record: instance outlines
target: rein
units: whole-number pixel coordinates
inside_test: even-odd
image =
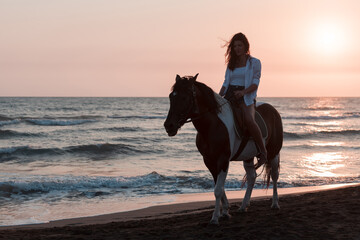
[[[203,115],[221,107],[229,103],[228,101],[224,103],[223,103],[217,107],[208,109],[208,110],[201,113],[200,112],[198,116],[191,118],[192,117],[186,119],[184,123],[185,124],[191,122],[195,120],[197,120],[203,117]],[[196,91],[194,85],[192,85],[192,93],[193,99],[191,108],[195,107],[194,106],[195,103],[196,105],[196,111],[198,111],[198,107],[196,95]]]
[[[203,115],[207,113],[213,111],[211,110],[219,109],[217,108],[214,108],[210,109],[199,114],[200,115],[192,118],[188,118],[184,123],[185,124],[191,122],[195,120],[197,120],[203,117]],[[219,104],[219,108],[223,106],[224,105],[228,104],[228,102],[227,102],[225,103],[224,103],[220,105]]]

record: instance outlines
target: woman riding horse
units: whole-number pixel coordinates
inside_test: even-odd
[[[239,105],[244,115],[244,120],[245,124],[260,150],[258,166],[259,166],[267,162],[267,151],[263,143],[261,132],[255,120],[255,99],[260,80],[261,72],[261,61],[251,56],[250,55],[248,38],[242,33],[235,34],[227,45],[226,58],[227,67],[225,75],[225,79],[219,94],[221,96],[225,96],[225,98],[231,101],[236,101],[238,107]]]
[[[175,136],[180,128],[187,122],[192,122],[197,131],[196,140],[196,145],[203,158],[205,164],[213,177],[215,185],[214,189],[215,201],[215,207],[210,224],[218,224],[220,217],[230,218],[229,211],[229,202],[226,196],[224,186],[229,167],[230,161],[242,161],[246,172],[247,186],[246,192],[239,211],[244,212],[249,205],[252,192],[255,182],[257,176],[253,158],[257,155],[258,151],[253,140],[243,141],[246,136],[236,134],[233,112],[228,101],[217,94],[210,88],[204,84],[196,81],[197,75],[193,77],[181,77],[177,75],[175,83],[169,96],[170,102],[170,108],[164,126],[169,136]],[[263,103],[257,106],[257,110],[265,122],[268,134],[266,140],[266,145],[269,161],[265,163],[265,173],[264,179],[269,187],[270,176],[273,182],[273,199],[271,207],[279,209],[277,189],[277,183],[279,175],[280,157],[280,152],[283,140],[283,133],[281,117],[275,108],[267,103]],[[244,145],[239,155],[237,154],[242,145]]]
[[[273,183],[273,195],[272,208],[279,208],[278,200],[277,185],[279,174],[280,156],[283,140],[283,132],[281,116],[275,108],[267,103],[258,104],[257,110],[264,121],[267,129],[266,150],[264,145],[260,131],[254,120],[256,91],[258,87],[261,69],[261,64],[259,60],[249,55],[249,45],[245,36],[240,33],[235,35],[228,45],[227,56],[228,67],[224,84],[220,92],[221,96],[226,93],[228,99],[229,93],[233,92],[244,111],[246,124],[255,141],[247,139],[244,134],[236,134],[233,112],[228,101],[217,94],[210,88],[204,84],[196,81],[198,75],[191,77],[181,77],[177,74],[175,83],[169,96],[170,102],[170,108],[164,126],[169,136],[175,136],[180,128],[187,122],[192,122],[197,131],[196,140],[196,145],[203,158],[205,164],[213,176],[214,182],[215,207],[210,224],[218,224],[220,217],[230,218],[229,204],[224,187],[230,161],[243,161],[248,183],[245,195],[239,210],[242,212],[246,210],[250,203],[251,194],[257,177],[256,170],[257,166],[264,164],[266,169],[264,178],[269,186],[271,176]],[[253,159],[259,151],[260,148],[260,160],[255,167]],[[243,86],[243,89],[231,90],[232,86]]]

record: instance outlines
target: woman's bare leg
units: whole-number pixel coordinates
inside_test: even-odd
[[[255,120],[255,108],[254,104],[247,106],[243,102],[241,105],[244,111],[244,117],[245,123],[251,135],[254,139],[256,143],[259,148],[261,154],[260,155],[260,159],[258,165],[259,166],[263,164],[267,161],[267,151],[264,145],[260,128],[258,126]]]

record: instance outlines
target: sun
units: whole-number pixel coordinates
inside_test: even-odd
[[[319,28],[316,33],[314,37],[315,37],[315,44],[316,44],[318,48],[322,49],[324,51],[329,52],[337,50],[340,46],[341,42],[340,40],[340,36],[338,34],[335,30],[328,26],[324,26],[326,27]]]
[[[318,24],[314,26],[313,31],[310,35],[311,37],[311,43],[317,52],[327,55],[335,55],[346,49],[346,38],[344,29],[337,23],[333,23],[327,22],[325,23]]]

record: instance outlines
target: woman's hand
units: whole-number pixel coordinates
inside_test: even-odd
[[[236,90],[238,91],[234,91],[235,98],[238,99],[239,99],[245,95],[245,90]]]
[[[225,93],[225,88],[223,85],[219,93],[220,96],[224,97]]]
[[[238,99],[242,97],[246,94],[248,94],[256,90],[259,87],[255,84],[252,84],[251,86],[246,89],[234,91],[235,98]]]

